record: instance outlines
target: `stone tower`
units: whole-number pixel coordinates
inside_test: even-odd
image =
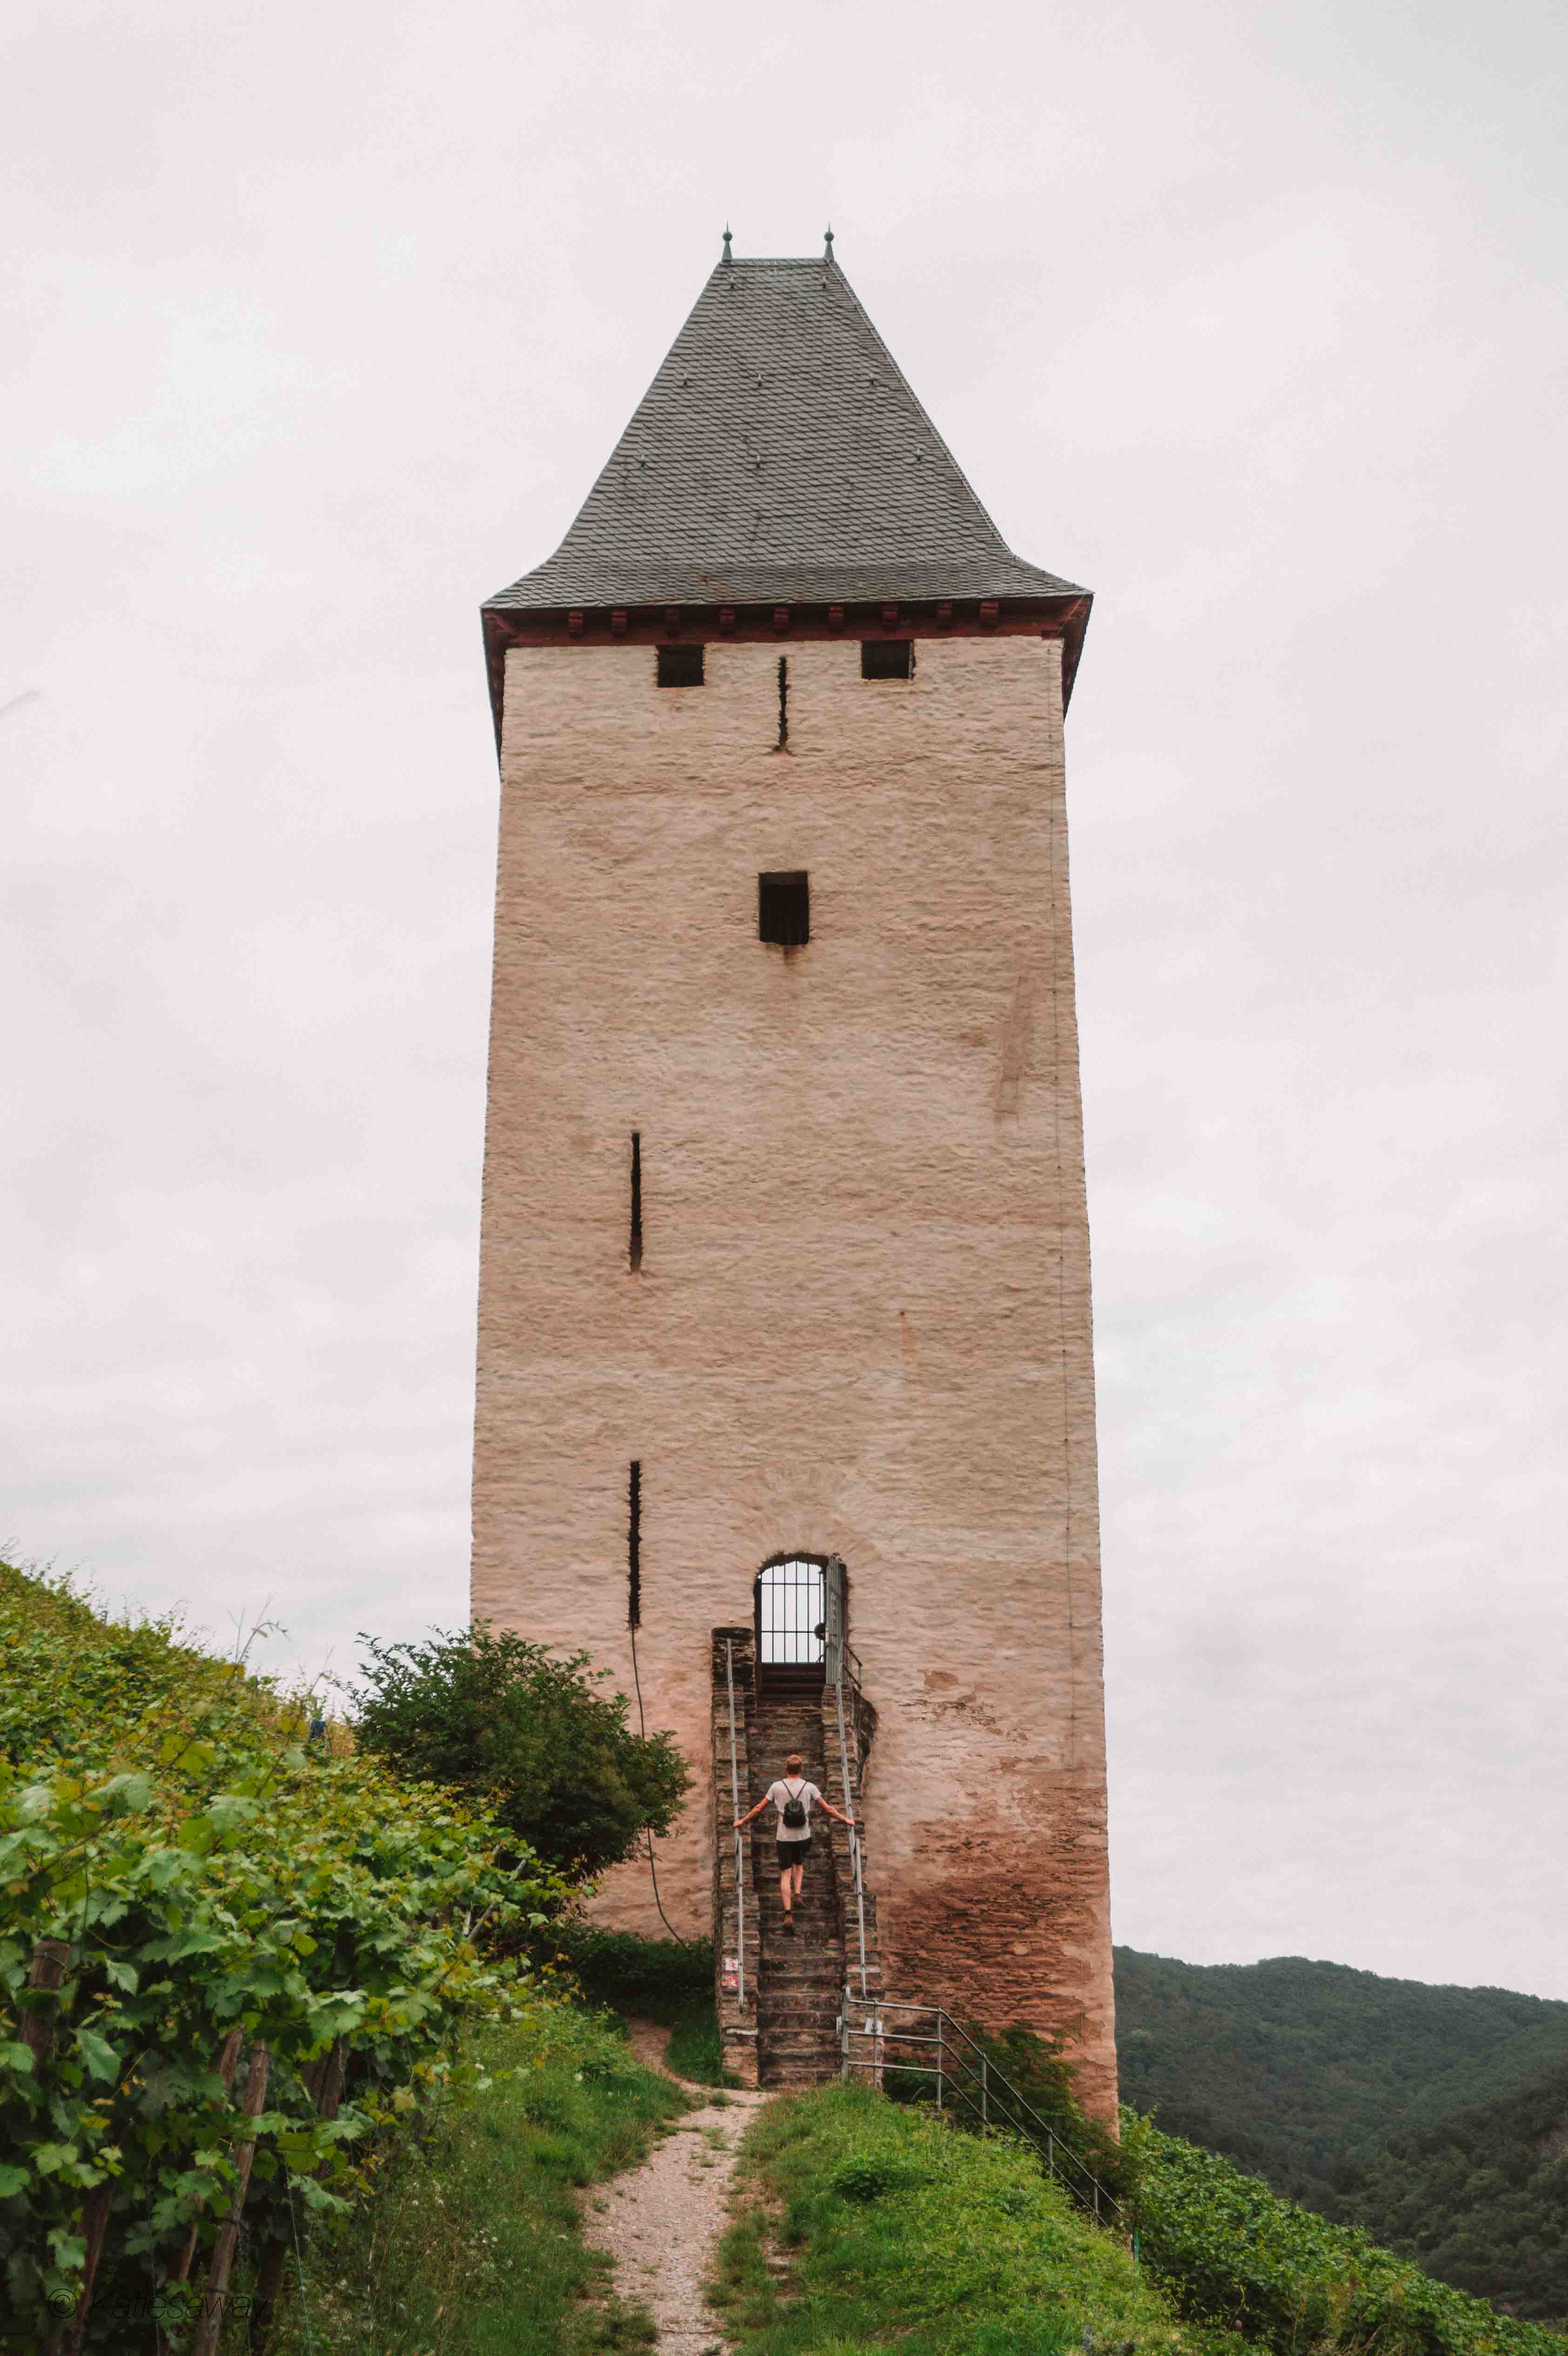
[[[763,1703],[821,1695],[825,1578],[838,1559],[864,1697],[848,1789],[859,1803],[884,1989],[1059,2034],[1092,2108],[1111,2115],[1115,2093],[1090,1276],[1068,879],[1062,725],[1091,597],[1010,553],[832,259],[731,260],[727,249],[560,550],[483,609],[502,783],[479,1314],[474,1614],[595,1659],[656,1726],[675,1728],[699,1775],[683,1821],[655,1850],[662,1910],[681,1933],[734,1934],[722,1664],[744,1689],[754,1792],[779,1770]],[[604,1920],[660,1933],[648,1858],[616,1869],[596,1901]],[[753,1909],[767,1897],[771,1845],[742,1872]]]

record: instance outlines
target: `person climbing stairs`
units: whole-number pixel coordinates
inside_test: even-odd
[[[717,2007],[725,2063],[745,2084],[780,2087],[824,2083],[841,2074],[840,2010],[847,1977],[859,1989],[865,1956],[865,1992],[873,2001],[881,1983],[874,1898],[857,1890],[854,1846],[864,1822],[862,1774],[876,1717],[852,1683],[840,1689],[825,1683],[822,1670],[757,1668],[750,1628],[720,1628],[713,1635],[713,1794],[716,1839],[714,1902]],[[786,1931],[778,1858],[778,1811],[766,1798],[797,1757],[804,1782],[815,1785],[828,1804],[813,1806],[801,1897]]]
[[[839,2063],[837,2020],[846,1968],[841,1908],[832,1843],[816,1810],[811,1811],[820,1827],[807,1852],[799,1898],[787,1928],[775,1858],[775,1811],[764,1804],[761,1818],[751,1826],[760,1919],[757,2023],[760,2083],[776,2085],[815,2083],[837,2074]],[[763,1695],[756,1701],[751,1745],[754,1806],[783,1774],[791,1754],[802,1759],[801,1774],[819,1789],[827,1783],[820,1697]]]

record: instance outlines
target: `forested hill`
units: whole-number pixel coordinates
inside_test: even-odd
[[[1520,2089],[1459,2112],[1438,2126],[1399,2136],[1369,2163],[1360,2182],[1345,2191],[1339,2207],[1343,2220],[1363,2225],[1377,2241],[1456,2287],[1493,2298],[1512,2312],[1533,2319],[1568,2316],[1568,2062],[1561,2062]]]
[[[1204,1966],[1117,1947],[1115,1954],[1117,2040],[1123,2100],[1142,2113],[1156,2109],[1161,2128],[1224,2153],[1294,2198],[1328,2210],[1391,2136],[1435,2125],[1468,2106],[1513,2092],[1568,2059],[1568,2004],[1495,1989],[1435,1987],[1290,1956],[1243,1966]]]

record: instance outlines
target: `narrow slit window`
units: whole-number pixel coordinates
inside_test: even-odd
[[[781,656],[778,662],[778,750],[788,750],[788,671],[787,658]]]
[[[657,664],[656,674],[657,685],[661,688],[701,687],[704,683],[704,645],[681,643],[659,646],[656,650]]]
[[[807,871],[765,872],[758,876],[759,938],[763,942],[788,948],[805,946],[809,940],[809,886]]]
[[[640,1626],[640,1506],[641,1470],[640,1460],[633,1460],[629,1466],[628,1496],[628,1625],[633,1631]]]
[[[632,1134],[629,1258],[629,1269],[635,1273],[641,1269],[643,1255],[642,1183],[640,1133],[635,1130]]]
[[[878,680],[907,680],[913,677],[913,642],[910,639],[865,641],[861,642],[861,674],[863,679]]]

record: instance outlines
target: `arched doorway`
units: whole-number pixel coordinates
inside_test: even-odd
[[[756,1660],[760,1683],[773,1691],[820,1689],[825,1676],[827,1557],[792,1552],[774,1557],[762,1567],[755,1582]]]

